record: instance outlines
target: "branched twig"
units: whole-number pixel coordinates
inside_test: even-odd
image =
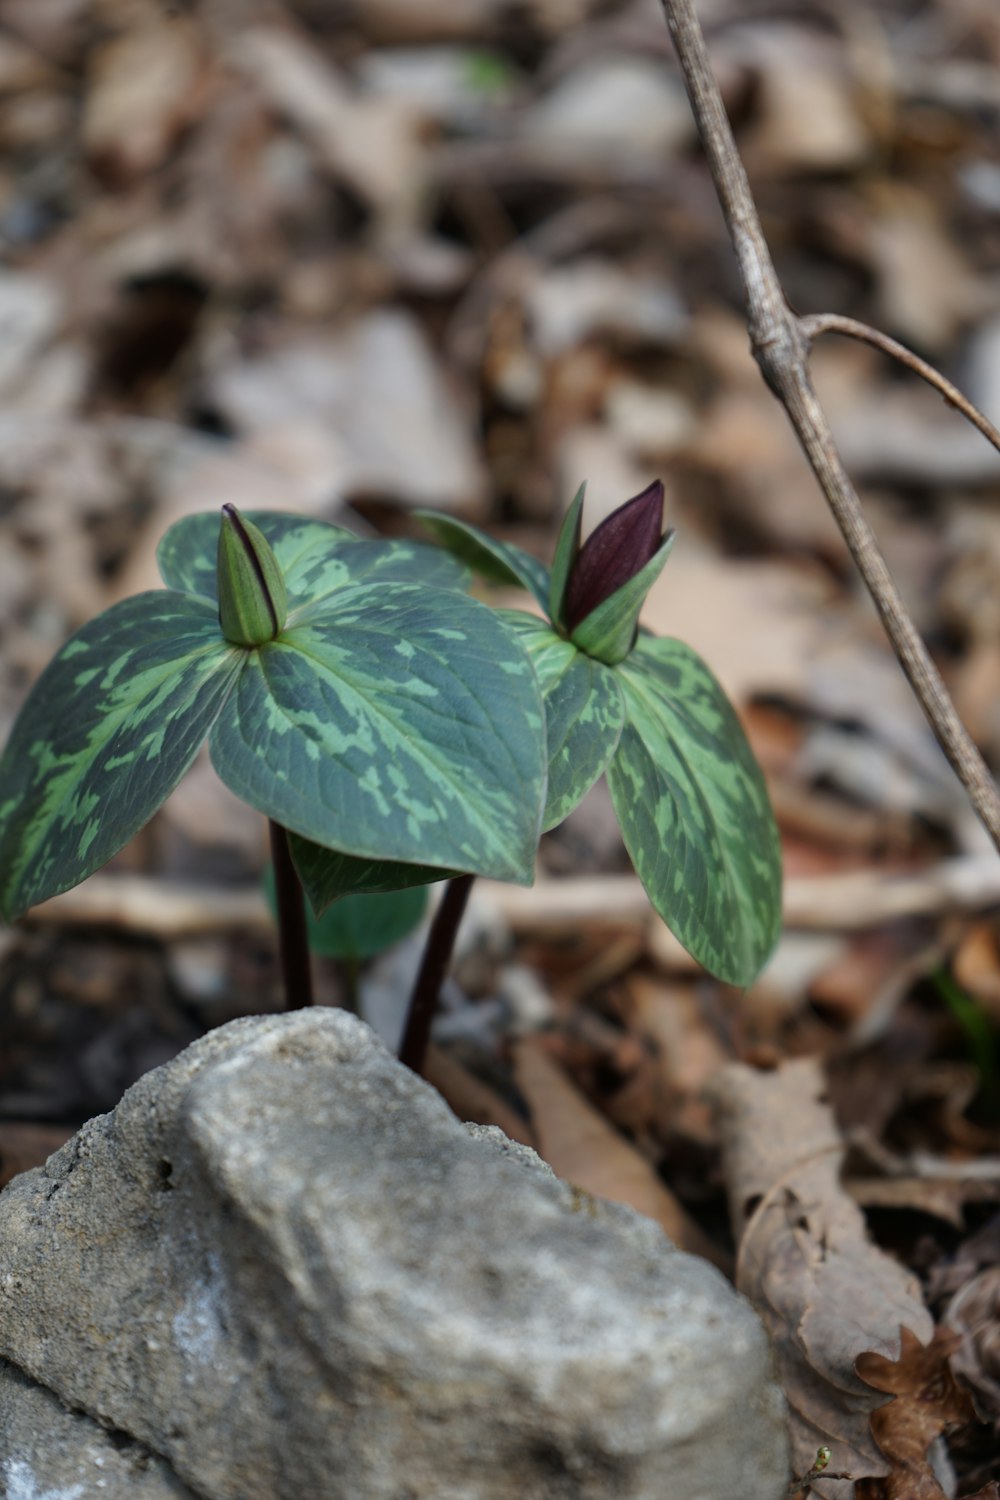
[[[946,688],[901,599],[836,448],[831,429],[812,386],[808,365],[811,338],[826,330],[862,338],[907,363],[957,407],[999,448],[1000,438],[989,422],[938,372],[892,340],[852,320],[825,314],[801,319],[788,306],[776,274],[742,162],[710,64],[707,47],[691,0],[661,0],[683,73],[689,99],[740,268],[747,301],[748,326],[752,350],[766,382],[784,408],[869,591],[894,650],[944,752],[960,778],[981,821],[1000,851],[1000,796],[984,760],[958,716]]]
[[[799,1478],[793,1479],[787,1489],[788,1496],[793,1497],[800,1494],[807,1496],[813,1492],[816,1481],[820,1479],[850,1481],[855,1477],[849,1473],[829,1471],[828,1467],[831,1456],[831,1449],[824,1444],[817,1451],[816,1457],[808,1472]]]
[[[879,330],[850,317],[832,313],[824,313],[799,317],[799,325],[809,341],[826,332],[838,333],[868,344],[893,358],[911,370],[940,393],[947,403],[956,409],[985,436],[1000,453],[1000,432],[972,402],[937,369],[905,346]]]

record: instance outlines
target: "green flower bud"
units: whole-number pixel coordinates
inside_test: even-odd
[[[220,627],[226,639],[234,644],[249,647],[258,646],[276,638],[284,626],[287,615],[287,593],[280,567],[271,547],[259,529],[241,516],[232,504],[223,505],[218,547],[217,576]]]

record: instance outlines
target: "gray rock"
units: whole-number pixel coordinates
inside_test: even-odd
[[[68,1410],[55,1396],[0,1359],[0,1494],[7,1500],[90,1500],[98,1491],[102,1500],[197,1500],[173,1475],[166,1464],[143,1446],[119,1433],[108,1434],[89,1416]]]
[[[784,1492],[787,1459],[782,1407],[764,1334],[751,1309],[710,1265],[676,1251],[650,1220],[582,1195],[496,1131],[468,1130],[457,1122],[436,1093],[396,1063],[363,1025],[339,1011],[312,1010],[224,1025],[130,1089],[114,1113],[93,1120],[42,1168],[15,1179],[0,1197],[0,1355],[74,1409],[150,1448],[200,1500],[726,1500],[775,1500]],[[15,1429],[7,1465],[37,1462]],[[81,1496],[100,1489],[81,1448]]]

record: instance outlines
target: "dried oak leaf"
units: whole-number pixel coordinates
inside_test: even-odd
[[[951,1300],[944,1316],[945,1325],[955,1330],[958,1344],[952,1363],[955,1370],[970,1386],[982,1417],[1000,1435],[1000,1264],[989,1265],[968,1279]]]
[[[825,1077],[816,1059],[798,1059],[765,1073],[737,1064],[720,1069],[710,1086],[723,1144],[723,1160],[734,1232],[739,1241],[737,1284],[754,1305],[771,1334],[782,1386],[788,1403],[793,1459],[798,1474],[807,1471],[819,1447],[829,1447],[831,1472],[822,1483],[823,1500],[851,1500],[851,1482],[832,1478],[833,1472],[880,1479],[891,1468],[874,1439],[868,1421],[878,1398],[856,1373],[855,1357],[875,1347],[891,1359],[900,1353],[899,1330],[904,1325],[929,1338],[934,1330],[915,1278],[869,1239],[862,1213],[845,1190],[841,1178],[846,1147],[829,1104]]]
[[[514,1048],[515,1080],[530,1110],[537,1151],[557,1174],[593,1196],[625,1204],[660,1223],[670,1238],[682,1248],[714,1258],[715,1249],[646,1159],[598,1113],[537,1041],[525,1040]]]
[[[947,1500],[927,1455],[932,1444],[946,1430],[976,1421],[975,1411],[969,1394],[957,1384],[948,1359],[960,1341],[957,1334],[938,1328],[926,1346],[906,1327],[900,1327],[900,1356],[895,1362],[874,1351],[862,1352],[855,1361],[856,1372],[867,1384],[895,1398],[871,1413],[871,1434],[892,1467],[886,1477],[861,1479],[856,1486],[856,1500]]]

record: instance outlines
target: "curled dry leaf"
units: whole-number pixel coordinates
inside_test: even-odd
[[[525,1121],[493,1088],[472,1073],[448,1053],[432,1045],[428,1050],[424,1068],[424,1076],[439,1092],[460,1119],[484,1125],[497,1125],[510,1138],[530,1147],[535,1147],[534,1138]]]
[[[948,1358],[960,1341],[955,1334],[939,1328],[926,1346],[908,1328],[902,1328],[900,1357],[893,1361],[873,1351],[861,1352],[855,1362],[855,1370],[867,1384],[894,1397],[871,1414],[871,1431],[879,1448],[889,1461],[891,1470],[886,1477],[861,1479],[856,1488],[856,1500],[947,1500],[930,1461],[929,1449],[944,1431],[976,1420],[970,1396],[957,1385]]]
[[[996,1433],[1000,1436],[1000,1263],[987,1266],[969,1279],[955,1294],[946,1311],[945,1322],[958,1336],[953,1362],[954,1368],[971,1386],[980,1414],[993,1424]]]
[[[890,1468],[869,1431],[869,1417],[878,1400],[854,1371],[857,1355],[874,1349],[893,1359],[900,1353],[900,1327],[907,1327],[929,1339],[933,1327],[914,1278],[868,1239],[862,1214],[840,1183],[845,1146],[826,1098],[825,1080],[816,1060],[803,1058],[762,1074],[742,1065],[727,1066],[713,1079],[712,1094],[718,1110],[732,1223],[739,1246],[737,1285],[750,1298],[771,1333],[788,1404],[795,1472],[807,1473],[820,1446],[831,1448],[830,1470],[862,1476],[885,1476]],[[850,1500],[850,1483],[832,1480],[822,1482],[826,1500]]]
[[[667,1235],[682,1249],[702,1254],[718,1263],[718,1253],[649,1163],[598,1114],[536,1042],[525,1041],[515,1048],[515,1080],[530,1109],[536,1148],[557,1174],[589,1194],[627,1205],[660,1223]]]

